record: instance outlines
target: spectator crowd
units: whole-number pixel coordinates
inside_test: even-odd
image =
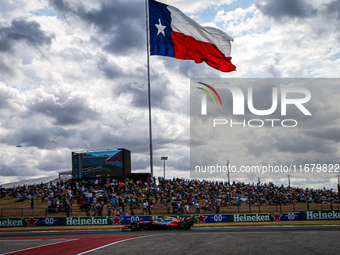
[[[30,200],[32,206],[40,201],[47,204],[47,211],[52,212],[64,212],[68,216],[72,216],[73,210],[76,206],[88,216],[93,215],[97,216],[108,215],[135,215],[136,211],[151,215],[156,204],[158,208],[163,208],[163,213],[187,214],[212,212],[219,213],[220,208],[225,206],[260,205],[276,205],[281,204],[285,205],[301,203],[316,203],[320,204],[339,203],[339,191],[327,189],[306,189],[281,185],[279,186],[272,183],[245,183],[237,182],[229,183],[225,182],[177,178],[167,179],[153,177],[144,181],[126,179],[122,181],[112,179],[84,180],[70,180],[53,183],[41,184],[28,187],[27,185],[14,187],[9,190],[9,195],[17,198],[16,202]]]

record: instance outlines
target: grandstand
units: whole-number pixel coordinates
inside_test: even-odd
[[[69,180],[58,177],[41,178],[10,184],[6,189],[5,196],[0,199],[0,217],[57,216],[105,216],[114,214],[124,216],[132,213],[136,215],[151,214],[214,214],[259,212],[289,212],[306,210],[339,209],[339,193],[333,190],[321,189],[304,189],[296,187],[278,186],[271,183],[235,183],[182,179],[158,179],[152,178],[144,182],[130,180],[120,181],[112,179],[102,180]]]

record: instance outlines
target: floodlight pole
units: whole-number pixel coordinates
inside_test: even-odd
[[[331,210],[333,210],[333,190],[331,187]]]
[[[150,74],[149,55],[149,23],[148,21],[149,17],[148,8],[148,0],[145,1],[146,11],[146,29],[147,49],[147,67],[148,87],[148,97],[149,117],[149,137],[150,157],[150,167],[151,177],[153,177],[153,157],[152,138],[152,130],[151,111],[151,97],[150,78]]]
[[[228,159],[226,166],[227,164],[227,171],[228,185],[230,185],[230,172],[229,165],[229,161]]]
[[[32,203],[33,209],[32,207],[33,211],[33,218],[35,215],[35,203],[34,199],[35,191],[34,189],[32,196]]]
[[[163,164],[163,177],[165,181],[165,161],[169,158],[167,157],[161,157],[161,161],[162,159],[164,163]]]

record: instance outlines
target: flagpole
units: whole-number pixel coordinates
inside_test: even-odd
[[[148,86],[148,97],[149,117],[149,134],[150,154],[150,163],[151,177],[153,177],[153,157],[152,138],[152,130],[151,111],[151,97],[150,78],[150,74],[149,55],[149,22],[148,4],[148,0],[145,0],[146,12],[146,29],[147,49],[147,66]]]

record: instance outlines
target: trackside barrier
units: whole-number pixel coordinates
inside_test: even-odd
[[[295,221],[300,220],[300,213],[251,213],[247,214],[212,214],[190,215],[170,215],[171,217],[182,218],[188,217],[188,216],[193,218],[195,224],[206,223],[217,223],[240,222],[253,222],[276,221]],[[153,216],[153,218],[157,218],[162,216]]]
[[[189,217],[193,218],[195,224],[208,223],[244,222],[262,222],[285,221],[314,220],[340,220],[340,210],[315,210],[311,211],[305,211],[289,213],[256,213],[234,214],[205,214],[183,215],[168,215],[177,218],[182,218]],[[101,225],[124,225],[129,224],[134,221],[145,221],[152,218],[155,219],[162,217],[164,215],[155,215],[151,216],[147,215],[140,215],[136,216],[106,216],[100,217],[96,216],[88,217],[29,217],[7,218],[0,218],[0,227],[18,227],[51,226],[78,226]]]
[[[311,210],[309,211],[302,211],[300,212],[300,216],[302,220],[340,220],[340,210]]]

